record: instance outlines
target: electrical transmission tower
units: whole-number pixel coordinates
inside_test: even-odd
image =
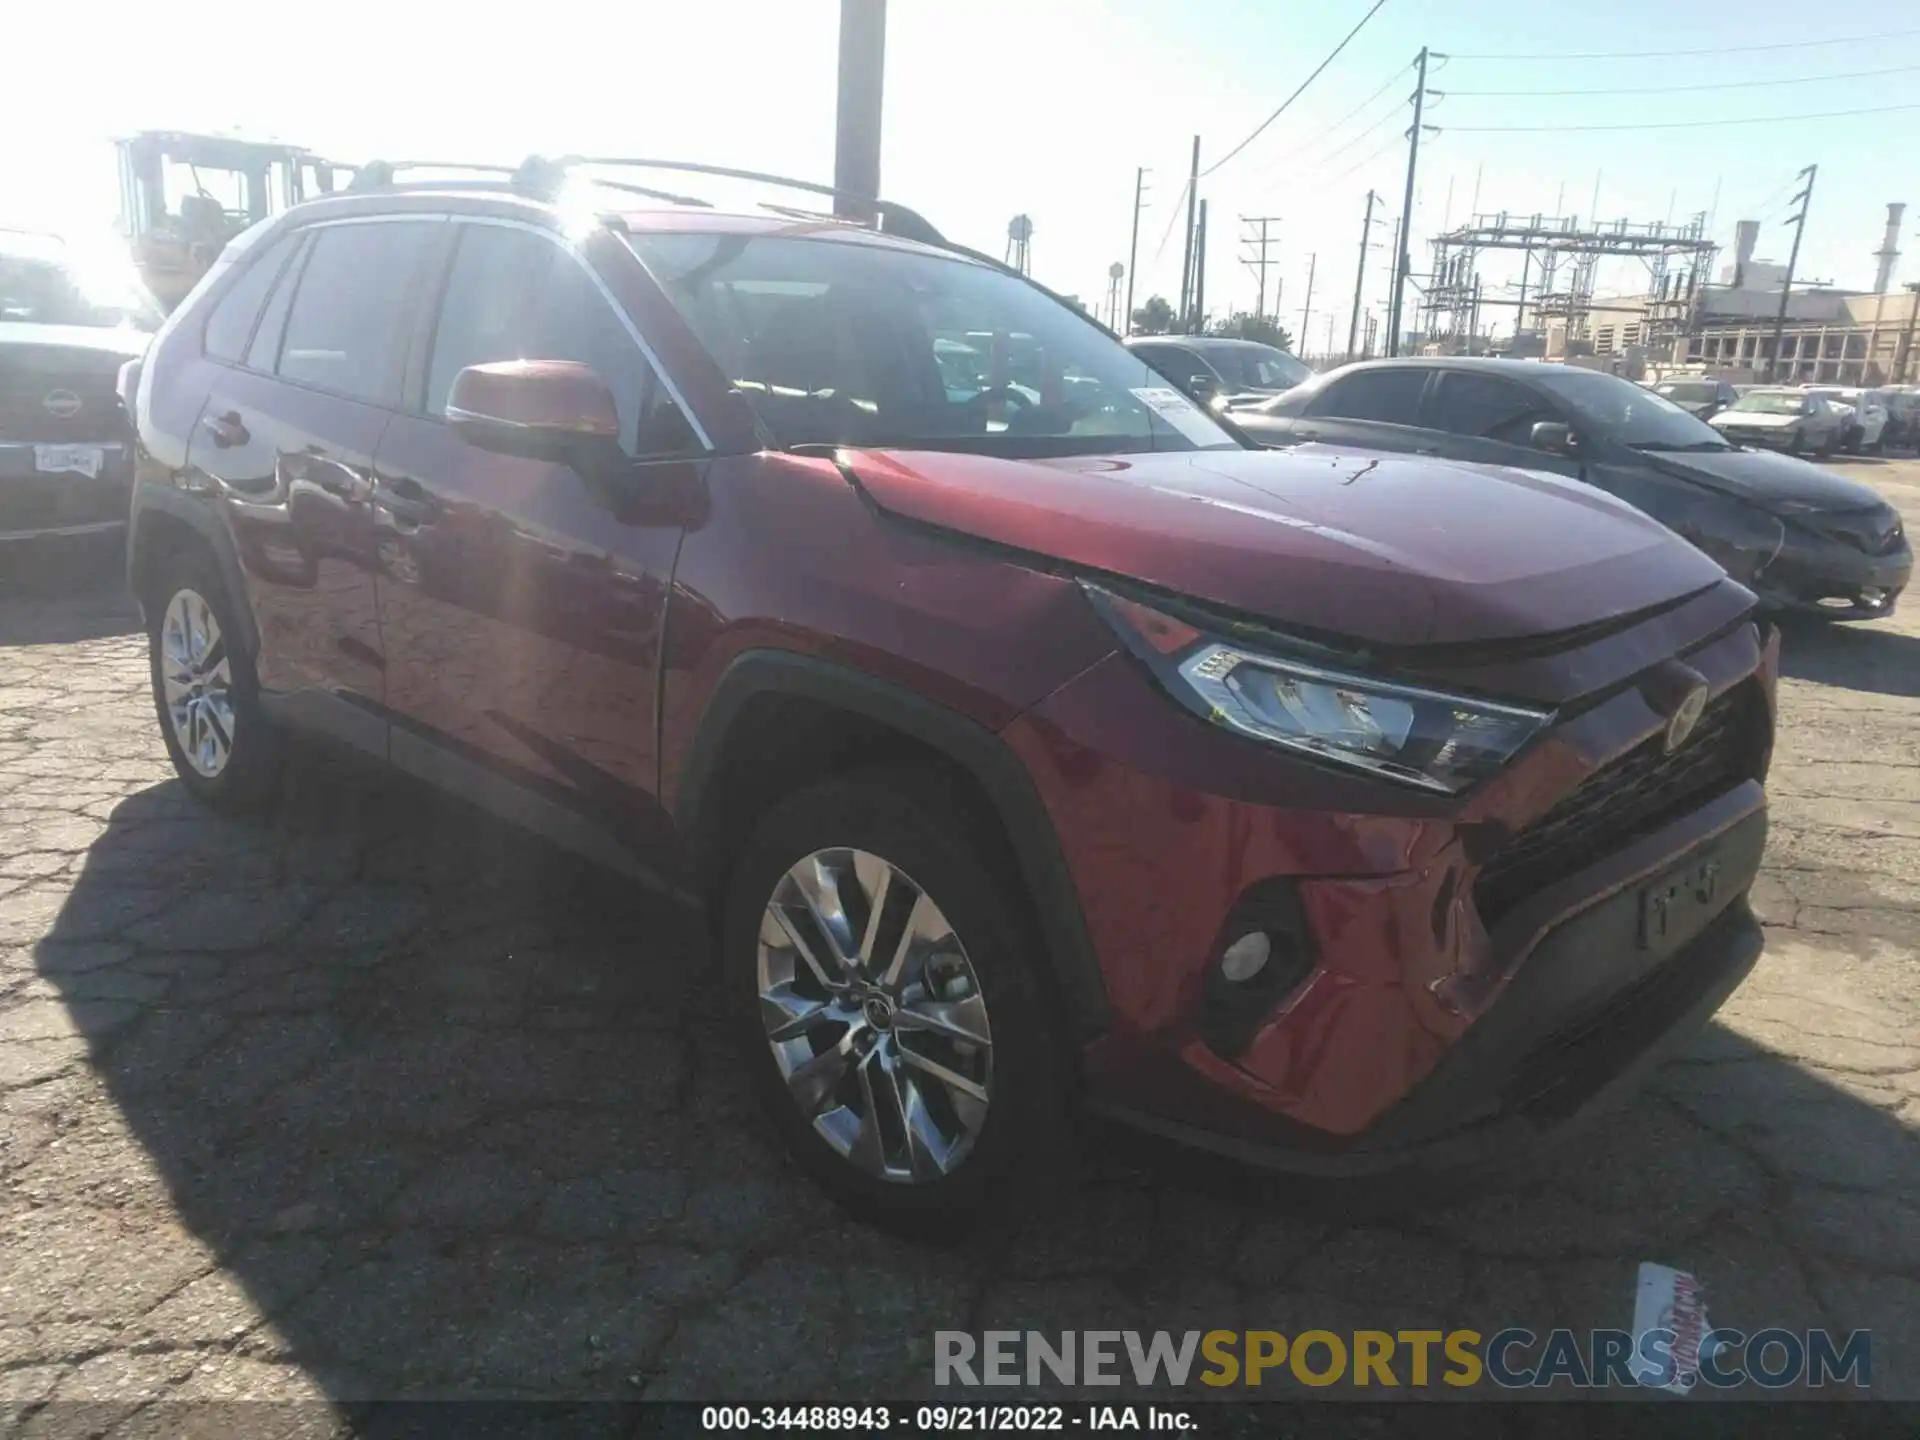
[[[1244,232],[1241,240],[1243,252],[1241,263],[1257,276],[1258,298],[1255,314],[1259,319],[1266,316],[1267,276],[1271,248],[1278,244],[1278,236],[1270,233],[1270,226],[1277,225],[1282,217],[1274,216],[1241,216]]]

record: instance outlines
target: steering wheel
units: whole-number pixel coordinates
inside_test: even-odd
[[[972,395],[962,405],[970,412],[978,412],[983,431],[987,422],[988,409],[991,401],[998,398],[1014,412],[1005,416],[1010,427],[1020,416],[1020,412],[1030,412],[1038,408],[1038,402],[1028,392],[1010,383],[986,386]]]

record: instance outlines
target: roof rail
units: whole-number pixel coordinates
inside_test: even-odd
[[[930,222],[909,207],[881,198],[868,197],[843,188],[751,170],[693,162],[646,158],[570,155],[557,162],[564,167],[585,166],[655,170],[739,180],[848,201],[856,208],[870,210],[875,218],[874,228],[927,244],[945,246],[946,239]]]
[[[646,170],[732,179],[851,202],[851,208],[872,214],[871,228],[933,246],[954,248],[935,226],[914,210],[890,200],[871,198],[834,186],[733,167],[663,159],[569,155],[551,159],[535,155],[516,166],[428,160],[387,161],[374,159],[356,167],[346,189],[349,194],[400,187],[498,189],[552,201],[577,170],[595,168]],[[579,176],[591,184],[677,205],[711,208],[713,203],[700,197],[596,176]],[[430,170],[468,172],[486,178],[399,180],[401,172]],[[848,223],[848,217],[793,209],[763,202],[763,207],[774,213]]]
[[[399,172],[413,170],[448,170],[497,175],[504,178],[494,183],[503,185],[517,179],[520,167],[502,165],[424,160],[406,161],[371,160],[355,168],[353,177],[347,188],[349,192],[391,188],[396,185]],[[407,182],[412,183],[449,183],[443,182]]]

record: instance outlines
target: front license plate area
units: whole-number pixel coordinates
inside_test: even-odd
[[[1730,897],[1725,886],[1722,861],[1716,852],[1703,852],[1695,855],[1642,888],[1639,895],[1638,944],[1642,950],[1662,950],[1689,940],[1724,908]]]
[[[100,477],[104,462],[103,447],[86,445],[47,445],[34,446],[36,470],[42,474],[69,473],[81,474],[91,479]]]

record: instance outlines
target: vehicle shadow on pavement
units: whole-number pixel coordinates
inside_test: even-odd
[[[1920,697],[1920,637],[1873,625],[1829,624],[1812,618],[1795,616],[1782,618],[1781,666],[1784,677],[1861,692],[1903,697]]]
[[[1497,1328],[1628,1324],[1637,1262],[1658,1259],[1706,1278],[1714,1320],[1744,1327],[1895,1324],[1854,1309],[1855,1268],[1912,1252],[1920,1227],[1893,1195],[1919,1192],[1913,1139],[1867,1085],[1843,1089],[1718,1026],[1577,1150],[1518,1188],[1364,1225],[1316,1217],[1273,1179],[1094,1130],[1084,1180],[1036,1214],[942,1246],[907,1243],[847,1221],[770,1150],[718,1023],[704,931],[692,913],[409,784],[303,759],[269,822],[209,817],[169,781],[119,801],[33,951],[45,1015],[37,1092],[58,1137],[11,1170],[8,1187],[32,1208],[14,1216],[2,1261],[45,1308],[33,1322],[99,1335],[146,1368],[112,1386],[271,1398],[320,1393],[340,1401],[437,1395],[564,1398],[928,1395],[936,1329]]]

